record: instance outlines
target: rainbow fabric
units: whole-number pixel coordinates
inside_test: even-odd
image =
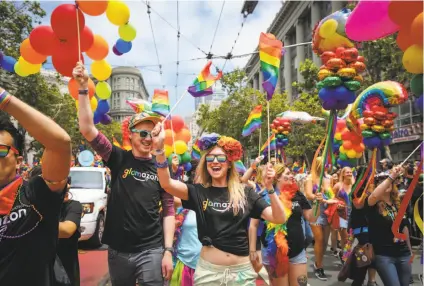
[[[307,168],[306,163],[304,160],[302,167],[299,171],[300,174],[305,173],[307,172]]]
[[[276,148],[276,141],[275,134],[274,134],[272,135],[271,135],[261,148],[261,151],[264,151],[266,147],[270,146],[271,149],[269,150],[275,150]]]
[[[140,113],[143,111],[148,110],[146,111],[151,111],[152,107],[150,103],[144,100],[136,98],[130,98],[126,100],[126,102],[136,113]]]
[[[192,149],[191,156],[192,160],[199,161],[201,157],[201,154],[196,142],[193,146]]]
[[[170,110],[170,106],[169,102],[168,91],[166,90],[162,90],[156,89],[155,88],[154,93],[152,100],[152,111],[158,114],[163,116],[167,116],[169,114]]]
[[[241,160],[239,160],[235,162],[235,167],[238,173],[240,174],[244,174],[246,172],[246,168]]]
[[[212,63],[213,62],[209,61],[194,81],[192,85],[193,86],[189,86],[188,91],[193,97],[200,97],[207,96],[213,94],[213,92],[212,85],[218,80],[222,77],[222,71],[219,71],[217,75],[215,76],[211,75],[210,71],[210,67]]]
[[[251,112],[243,128],[242,135],[244,137],[248,136],[254,132],[257,129],[261,127],[262,121],[261,117],[262,115],[262,105],[257,105]]]
[[[275,90],[278,79],[281,55],[282,55],[283,43],[277,39],[273,34],[267,33],[268,34],[263,33],[262,32],[260,36],[259,47],[260,67],[263,74],[263,81],[262,85],[267,94],[267,101],[271,100]]]

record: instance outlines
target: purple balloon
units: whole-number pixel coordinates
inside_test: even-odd
[[[414,103],[416,108],[422,113],[423,113],[423,97],[424,95],[423,94],[417,98],[416,99]]]
[[[108,125],[112,123],[112,118],[107,114],[103,114],[101,118],[100,123],[104,125]]]
[[[348,105],[349,104],[343,101],[336,101],[335,106],[334,104],[335,108],[335,109],[339,110],[346,109],[346,108]]]
[[[115,45],[114,44],[112,51],[113,49],[113,53],[118,56],[120,56],[124,53],[120,53],[117,49]]]
[[[276,144],[278,148],[280,148],[284,146],[283,142],[279,141],[276,143]]]

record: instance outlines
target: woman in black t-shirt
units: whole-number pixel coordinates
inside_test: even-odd
[[[272,186],[275,171],[268,165],[264,182],[271,199],[271,208],[252,188],[245,188],[241,182],[234,163],[242,157],[242,146],[238,141],[232,138],[214,134],[206,135],[199,139],[197,144],[202,154],[198,167],[199,179],[200,184],[187,184],[171,179],[164,154],[164,131],[160,122],[152,132],[153,138],[153,152],[156,156],[156,162],[160,184],[168,193],[182,199],[183,207],[195,211],[199,238],[203,246],[196,269],[194,280],[194,285],[247,285],[255,285],[257,275],[253,269],[249,259],[247,226],[249,218],[262,218],[275,223],[281,223],[285,221],[284,209]]]
[[[369,226],[369,237],[374,249],[376,269],[385,286],[405,286],[409,285],[411,270],[411,266],[409,262],[411,255],[411,251],[406,242],[395,238],[392,232],[392,225],[397,215],[400,203],[397,187],[394,182],[401,172],[401,168],[397,166],[391,170],[389,175],[375,189],[365,202],[365,207],[367,210],[367,215]],[[409,240],[409,233],[405,217],[400,226],[399,231],[404,233]]]
[[[274,166],[276,172],[275,185],[280,200],[284,206],[286,211],[286,223],[277,225],[271,224],[266,220],[266,230],[262,234],[261,239],[263,246],[262,251],[263,263],[267,270],[272,286],[295,285],[307,285],[307,279],[306,252],[304,248],[304,242],[305,238],[302,226],[302,215],[307,221],[314,222],[318,219],[319,213],[315,216],[312,211],[311,206],[302,192],[300,192],[293,175],[289,168],[282,164],[278,164]],[[317,201],[322,201],[323,197],[320,192],[317,196]]]

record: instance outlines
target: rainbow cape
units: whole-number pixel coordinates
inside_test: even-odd
[[[272,135],[268,138],[268,139],[263,145],[261,148],[261,151],[264,151],[266,147],[270,146],[271,149],[269,150],[275,150],[276,148],[276,141],[275,134],[274,134]]]
[[[211,75],[210,71],[210,67],[212,63],[213,62],[209,61],[194,81],[192,85],[193,86],[189,86],[188,91],[193,97],[198,97],[207,96],[213,94],[212,85],[218,80],[222,77],[222,71],[219,71],[217,75],[215,76]]]
[[[154,93],[152,100],[152,111],[158,114],[166,117],[169,114],[170,110],[170,106],[169,102],[168,91],[166,90],[162,90],[156,89],[155,88]]]
[[[275,90],[278,79],[281,55],[282,55],[283,43],[276,38],[273,34],[267,33],[261,33],[259,43],[259,47],[260,67],[263,74],[263,81],[262,85],[267,94],[267,101],[271,100]]]
[[[238,173],[240,174],[244,174],[246,172],[246,168],[241,160],[239,160],[235,162],[235,167]]]
[[[261,117],[262,113],[262,105],[257,105],[251,112],[243,128],[242,135],[244,137],[248,136],[254,132],[257,129],[261,127],[262,121]]]
[[[200,150],[196,144],[198,143],[196,142],[197,143],[193,144],[191,155],[192,160],[199,161],[201,157],[201,155]]]

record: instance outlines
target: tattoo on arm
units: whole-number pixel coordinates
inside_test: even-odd
[[[299,286],[307,286],[308,279],[306,275],[302,275],[297,277],[297,281]]]

